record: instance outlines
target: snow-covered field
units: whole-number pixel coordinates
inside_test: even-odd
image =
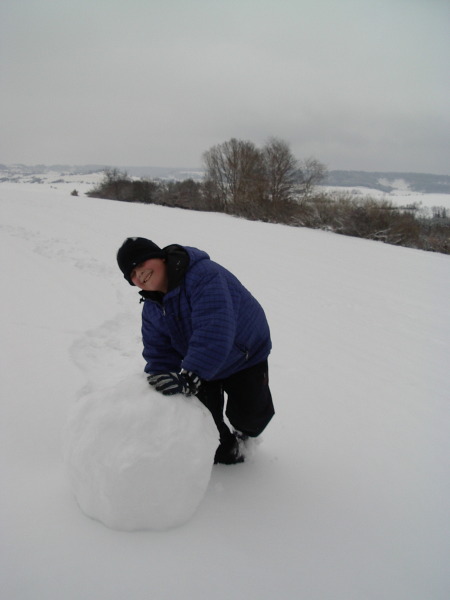
[[[447,600],[450,596],[450,435],[450,257],[312,230],[244,221],[226,216],[71,196],[71,189],[90,189],[73,182],[59,185],[0,184],[2,292],[1,301],[1,527],[0,536],[2,597],[9,600],[114,600],[243,599],[274,600]],[[163,246],[173,242],[200,247],[237,274],[265,307],[272,329],[271,382],[277,413],[253,457],[241,466],[215,466],[206,492],[194,516],[183,526],[165,531],[119,532],[86,517],[75,502],[63,458],[63,432],[69,413],[82,390],[118,389],[122,381],[143,367],[140,351],[140,310],[136,290],[125,283],[115,264],[116,249],[128,235],[143,235]]]

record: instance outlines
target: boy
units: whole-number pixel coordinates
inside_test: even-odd
[[[126,238],[117,255],[118,264],[126,280],[139,288],[144,303],[142,314],[143,355],[146,361],[145,371],[150,385],[165,395],[177,394],[196,395],[212,414],[220,435],[220,444],[217,449],[214,462],[228,464],[243,462],[244,458],[241,441],[260,434],[275,414],[268,379],[268,358],[271,348],[270,330],[263,310],[257,301],[231,272],[211,260],[207,253],[192,247],[185,247],[175,244],[162,249],[145,237]],[[225,413],[234,431],[224,422],[224,392],[227,396]]]

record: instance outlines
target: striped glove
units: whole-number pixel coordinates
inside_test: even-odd
[[[158,392],[168,396],[180,393],[188,396],[195,395],[199,390],[201,383],[201,379],[194,373],[183,369],[180,373],[172,372],[148,375],[147,379],[149,384],[153,386]]]

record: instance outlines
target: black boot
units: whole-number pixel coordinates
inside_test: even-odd
[[[244,462],[245,458],[242,452],[238,438],[235,434],[229,432],[228,435],[221,437],[221,442],[216,451],[214,460],[214,464],[236,464]]]

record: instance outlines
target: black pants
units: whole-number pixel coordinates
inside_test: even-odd
[[[230,431],[224,420],[224,411],[233,428],[248,436],[255,437],[261,433],[274,415],[274,408],[269,385],[268,364],[266,360],[252,367],[238,372],[223,380],[203,382],[198,394],[198,398],[211,412],[220,434],[221,443],[230,435]],[[227,396],[227,401],[225,406],[225,392]]]

